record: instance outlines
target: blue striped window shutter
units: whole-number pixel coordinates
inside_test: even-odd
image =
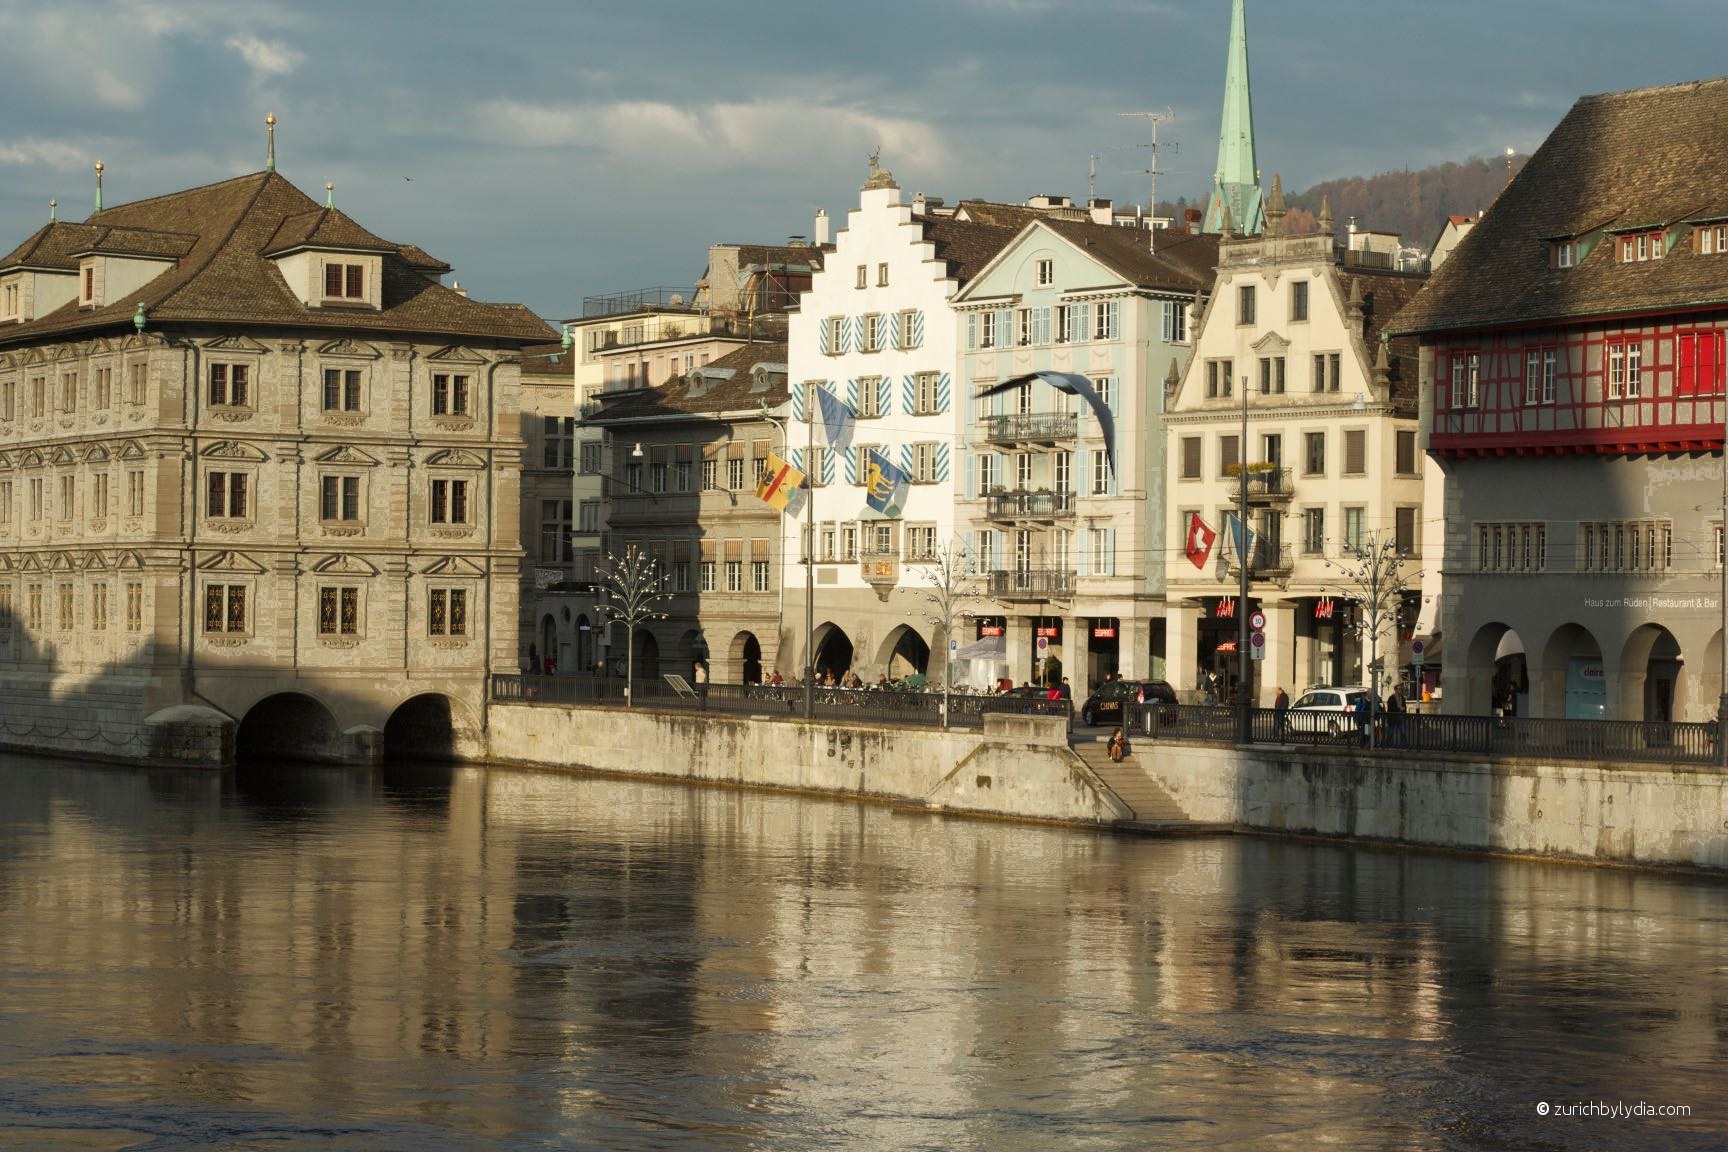
[[[790,462],[794,468],[803,471],[804,467],[804,449],[792,449],[790,452]]]
[[[883,416],[889,415],[891,407],[892,386],[889,377],[884,376],[877,379],[877,399],[878,413]]]
[[[804,384],[796,387],[792,390],[792,413],[794,422],[804,422],[805,398],[809,385]]]
[[[951,379],[949,373],[944,372],[940,375],[938,383],[937,410],[938,414],[946,414],[949,410],[951,395]]]
[[[924,338],[924,313],[920,310],[912,313],[912,333],[908,347],[914,349],[922,347]]]
[[[913,376],[902,376],[902,413],[911,415],[915,410],[915,384]]]
[[[913,448],[911,444],[901,444],[900,459],[900,468],[909,475],[912,473],[913,465]]]
[[[899,313],[890,313],[885,317],[886,331],[886,346],[895,349],[901,348],[900,317]]]
[[[950,474],[949,464],[950,454],[950,447],[947,441],[937,442],[935,449],[934,472],[934,478],[936,482],[948,482]]]
[[[1075,534],[1076,543],[1074,557],[1074,561],[1076,576],[1088,576],[1089,544],[1089,531],[1085,528],[1079,528]]]
[[[835,453],[831,449],[822,454],[823,480],[824,484],[833,484],[835,474]]]
[[[847,382],[846,400],[855,413],[858,408],[859,391],[857,378],[849,378]]]
[[[839,353],[843,354],[854,350],[855,345],[856,319],[849,316],[842,319]]]
[[[830,355],[830,347],[831,325],[828,319],[823,319],[818,325],[818,339],[819,353],[823,355]]]

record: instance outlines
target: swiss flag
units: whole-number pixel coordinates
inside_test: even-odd
[[[1191,513],[1186,539],[1185,552],[1186,558],[1197,568],[1204,571],[1218,534],[1204,522],[1198,513]]]

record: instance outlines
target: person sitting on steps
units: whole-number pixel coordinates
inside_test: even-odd
[[[1122,727],[1116,727],[1109,739],[1107,746],[1108,755],[1112,762],[1120,763],[1128,753],[1128,745],[1124,737]]]

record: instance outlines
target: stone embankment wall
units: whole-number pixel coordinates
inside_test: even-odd
[[[1728,773],[1707,769],[1646,765],[1547,764],[1533,759],[1484,763],[1460,757],[1270,747],[1248,748],[1141,742],[1135,751],[1193,820],[1223,822],[1253,830],[1392,842],[1441,848],[1635,865],[1728,870]]]
[[[1068,747],[1064,721],[1037,717],[990,716],[984,733],[837,724],[775,718],[495,703],[489,711],[488,738],[491,758],[499,762],[891,799],[951,811],[1087,824],[1108,824],[1130,813]]]

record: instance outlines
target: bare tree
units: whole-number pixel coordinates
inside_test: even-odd
[[[658,610],[656,606],[669,600],[668,578],[655,559],[631,543],[622,559],[609,553],[602,573],[604,598],[598,610],[610,622],[623,622],[627,628],[627,642],[625,702],[627,707],[632,705],[634,675],[634,633],[637,627],[650,621],[667,619],[667,613]]]
[[[1341,586],[1340,597],[1356,604],[1358,610],[1352,628],[1367,641],[1369,651],[1370,697],[1368,738],[1371,748],[1376,742],[1377,717],[1380,707],[1380,687],[1382,675],[1381,637],[1390,631],[1395,645],[1405,599],[1413,585],[1418,586],[1423,573],[1407,570],[1407,557],[1398,550],[1395,536],[1382,537],[1369,532],[1360,547],[1347,550],[1340,560],[1327,560],[1327,566],[1338,573]]]
[[[964,583],[969,573],[970,555],[964,545],[956,542],[938,548],[930,564],[913,569],[931,586],[926,598],[930,607],[925,620],[940,632],[942,640],[949,643],[949,652],[944,661],[941,714],[943,727],[948,728],[951,702],[954,624],[963,606],[975,598]]]

